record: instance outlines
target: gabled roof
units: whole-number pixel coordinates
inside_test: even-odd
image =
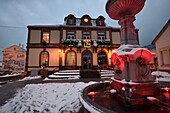
[[[9,49],[15,47],[16,47],[23,51],[27,51],[25,49],[15,44],[11,46],[4,49],[5,51],[5,49]]]
[[[155,44],[155,43],[163,32],[164,32],[170,23],[170,18],[165,25],[158,34],[152,42],[151,44]]]

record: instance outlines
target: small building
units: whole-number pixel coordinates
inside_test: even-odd
[[[110,58],[112,51],[120,46],[120,28],[114,28],[106,25],[104,16],[100,16],[96,18],[92,18],[88,15],[84,15],[80,18],[76,18],[74,15],[70,14],[64,18],[64,25],[28,25],[28,33],[26,66],[26,70],[30,75],[30,72],[35,70],[40,71],[41,67],[45,67],[51,73],[58,70],[70,69],[89,70],[106,69],[113,68]],[[138,37],[138,30],[136,30],[137,35]]]
[[[25,68],[25,64],[26,52],[23,45],[22,44],[22,47],[20,43],[18,47],[18,45],[13,45],[9,47],[4,49],[3,52],[2,68],[2,69],[15,72],[24,72]]]
[[[168,21],[158,34],[152,42],[152,45],[153,43],[156,47],[156,51],[158,59],[158,66],[159,70],[168,71],[170,72],[170,18]]]

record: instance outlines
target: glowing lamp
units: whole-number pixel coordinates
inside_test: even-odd
[[[61,49],[59,49],[58,51],[60,54],[61,50]]]
[[[112,50],[112,53],[115,53],[116,51],[116,49]]]
[[[161,90],[168,92],[170,91],[170,88],[166,87],[162,87],[164,88],[161,88]]]

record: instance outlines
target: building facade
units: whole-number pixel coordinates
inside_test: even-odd
[[[64,18],[64,25],[47,25],[45,26],[39,25],[28,26],[28,32],[27,51],[26,66],[26,70],[29,74],[33,70],[40,70],[42,66],[49,70],[48,71],[52,72],[63,69],[73,69],[90,70],[94,70],[99,68],[103,69],[107,69],[113,66],[112,65],[110,58],[112,51],[120,46],[120,29],[111,27],[110,26],[106,26],[105,19],[102,15],[97,18],[92,18],[88,15],[83,15],[80,19],[71,14]],[[136,30],[137,35],[139,30]]]
[[[2,69],[11,71],[16,72],[24,72],[25,68],[26,50],[25,52],[25,50],[22,44],[22,47],[20,43],[18,47],[18,45],[14,45],[4,49],[3,52],[2,68]]]
[[[158,66],[159,70],[168,71],[170,72],[170,18],[169,20],[158,34],[152,42],[152,45],[153,43],[156,47],[156,52],[158,60]]]

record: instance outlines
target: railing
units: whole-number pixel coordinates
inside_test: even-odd
[[[62,41],[62,45],[65,47],[110,47],[111,43],[110,44],[110,40],[94,40],[86,39],[82,40],[74,39],[68,40],[70,39],[67,39]]]

